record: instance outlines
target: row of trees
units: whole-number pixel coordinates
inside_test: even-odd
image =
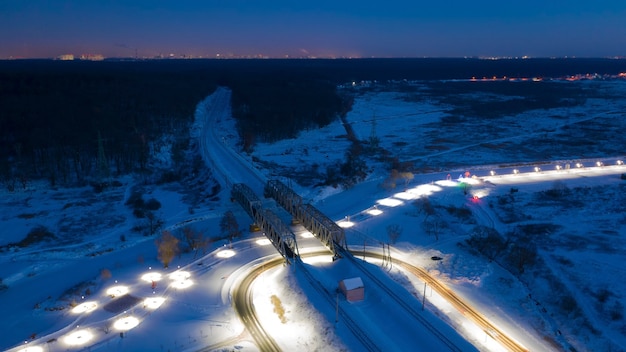
[[[519,226],[506,234],[502,235],[492,228],[483,226],[476,226],[472,232],[471,236],[466,242],[469,246],[488,258],[489,260],[496,261],[513,272],[523,274],[528,267],[534,265],[538,259],[537,248],[532,237],[530,229],[524,226]]]
[[[233,89],[233,116],[238,119],[238,128],[246,149],[251,149],[256,141],[270,141],[294,136],[301,130],[325,125],[346,110],[331,81],[320,80],[306,67],[286,63],[230,60],[165,60],[140,62],[98,62],[19,61],[0,63],[0,179],[10,188],[25,186],[30,178],[48,178],[52,184],[80,183],[109,174],[123,174],[133,171],[147,171],[152,144],[165,133],[181,137],[183,144],[197,104],[220,84]]]
[[[166,269],[173,259],[182,252],[189,253],[193,253],[195,258],[201,253],[203,256],[214,240],[228,239],[229,243],[242,234],[235,216],[231,210],[224,213],[220,223],[221,236],[210,237],[203,233],[188,226],[180,229],[175,234],[168,230],[162,231],[161,236],[154,241],[157,248],[157,256]]]

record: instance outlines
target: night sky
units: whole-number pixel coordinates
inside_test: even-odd
[[[459,57],[467,56],[596,57],[626,56],[626,0],[620,0],[393,0],[230,0],[0,0],[0,58],[23,57],[53,57],[63,54],[101,54],[107,57],[153,57],[159,55],[217,57],[241,56],[296,57]]]

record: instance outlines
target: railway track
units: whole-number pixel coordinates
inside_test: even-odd
[[[283,264],[284,260],[282,257],[277,257],[254,268],[233,290],[233,305],[237,313],[255,341],[261,351],[281,351],[280,346],[276,342],[263,328],[256,315],[252,301],[251,286],[255,279],[263,272]],[[485,317],[476,311],[442,283],[433,278],[423,269],[398,259],[392,259],[393,263],[398,265],[422,280],[463,314],[477,324],[484,332],[504,346],[507,350],[515,352],[529,352],[526,348],[502,332]],[[378,259],[383,259],[382,254],[366,251],[351,251],[350,258],[361,270],[370,279],[396,301],[397,304],[408,312],[452,351],[462,351],[452,341],[439,331],[415,309],[412,305],[386,286],[358,260],[352,256],[355,255]],[[347,327],[368,351],[381,351],[381,349],[349,314],[339,307],[338,313]],[[334,292],[330,292],[317,281],[300,261],[296,261],[300,271],[304,273],[308,281],[321,297],[331,306],[335,306]],[[327,255],[328,251],[317,251],[304,255],[308,256]]]
[[[518,342],[505,334],[501,331],[483,315],[476,311],[446,286],[434,278],[425,270],[400,260],[392,258],[392,262],[402,267],[406,270],[422,280],[465,316],[472,320],[476,324],[488,335],[498,342],[508,350],[514,352],[528,352],[528,350]],[[352,255],[367,256],[378,259],[384,259],[381,254],[365,251],[352,251]],[[401,301],[397,301],[403,306],[408,306],[408,310],[417,318],[421,320],[425,320],[411,307]],[[433,331],[434,327],[426,321],[425,326],[430,327],[429,330]],[[386,291],[392,296],[396,296],[394,292],[387,289]],[[368,277],[378,280],[373,274],[368,274]],[[367,269],[363,267],[363,271],[367,274]]]

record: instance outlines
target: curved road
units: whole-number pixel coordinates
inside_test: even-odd
[[[282,264],[284,261],[282,256],[269,260],[257,266],[245,276],[233,290],[233,304],[234,308],[249,332],[250,332],[260,350],[265,351],[277,351],[281,350],[276,342],[263,328],[256,314],[252,300],[251,286],[255,279],[263,272]],[[526,348],[502,332],[497,327],[481,314],[475,310],[447,287],[434,278],[426,271],[407,262],[393,258],[393,262],[427,283],[430,287],[481,328],[487,334],[511,351],[518,352],[529,352]],[[367,251],[351,251],[353,255],[379,259],[384,259],[380,253]],[[305,255],[312,256],[328,253],[326,252],[314,252]],[[455,350],[454,346],[450,346],[451,350]]]

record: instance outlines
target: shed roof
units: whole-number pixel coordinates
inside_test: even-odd
[[[356,277],[352,278],[344,279],[343,281],[346,288],[346,290],[350,290],[359,288],[364,287],[363,283],[360,277]]]

